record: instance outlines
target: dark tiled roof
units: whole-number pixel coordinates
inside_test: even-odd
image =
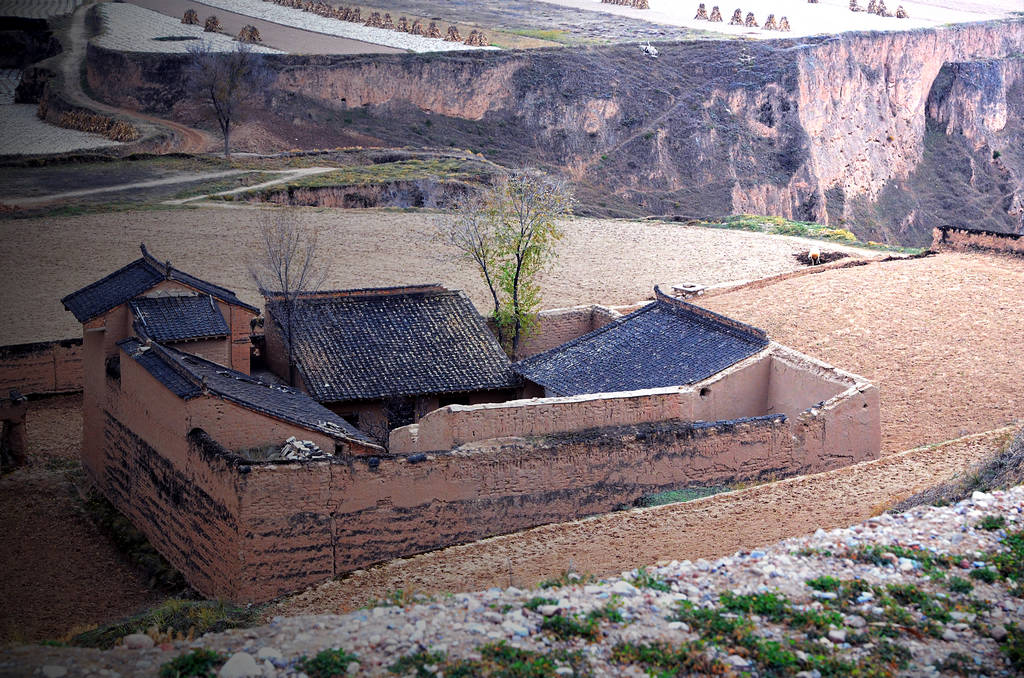
[[[135,337],[117,342],[123,351],[138,362],[153,376],[179,397],[186,399],[197,397],[205,390],[248,409],[336,437],[343,437],[367,443],[373,442],[350,424],[299,390],[290,387],[267,383],[253,377],[192,355],[162,346],[154,342],[144,345]]]
[[[294,349],[295,362],[311,394],[322,403],[517,387],[519,381],[510,362],[470,300],[463,293],[434,286],[323,293],[298,300],[296,307]],[[267,306],[275,321],[284,327],[282,301],[270,299]]]
[[[192,295],[185,296],[143,297],[137,298],[129,302],[139,330],[153,340],[164,342],[227,336],[231,332],[219,308],[211,295]]]
[[[657,300],[637,311],[567,343],[519,362],[516,367],[522,375],[557,395],[566,395],[634,390],[690,384],[707,378],[759,351],[769,343],[764,332],[665,295],[657,289]]]
[[[243,302],[232,291],[197,278],[158,261],[142,246],[142,257],[97,281],[63,298],[62,303],[81,322],[85,322],[127,301],[151,288],[160,281],[166,279],[175,280],[230,304],[243,307],[257,313],[259,309]]]
[[[132,337],[119,341],[118,345],[127,355],[135,360],[146,369],[149,373],[178,397],[188,399],[196,397],[202,393],[201,386],[179,370],[167,360],[162,352],[154,350],[152,345],[146,346],[136,338]]]

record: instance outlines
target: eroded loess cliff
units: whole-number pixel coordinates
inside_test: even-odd
[[[936,223],[964,223],[980,216],[949,197],[970,186],[971,203],[988,206],[984,226],[1006,231],[1019,227],[1022,189],[1021,116],[1021,54],[1024,50],[1024,22],[995,22],[891,34],[849,34],[828,38],[764,42],[717,41],[659,44],[659,58],[650,60],[633,45],[466,54],[353,57],[273,57],[269,62],[276,75],[259,108],[290,127],[285,137],[317,138],[323,147],[354,133],[386,144],[470,148],[508,165],[535,164],[565,172],[577,181],[582,202],[591,212],[622,215],[668,213],[698,217],[748,211],[846,226],[866,237],[920,245]],[[182,60],[90,50],[89,77],[94,92],[108,92],[119,103],[188,119],[196,116],[175,77]],[[970,178],[949,169],[971,167]]]

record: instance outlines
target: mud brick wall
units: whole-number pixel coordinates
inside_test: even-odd
[[[522,343],[517,352],[516,359],[522,359],[551,349],[603,326],[622,315],[615,310],[607,307],[594,305],[579,306],[541,311],[538,315],[538,325],[535,334]]]
[[[0,348],[0,394],[6,395],[12,388],[26,395],[46,394],[81,391],[83,387],[83,342],[81,337],[54,341],[4,346]]]
[[[239,548],[236,492],[234,486],[235,471],[222,462],[209,463],[198,446],[181,441],[184,461],[195,472],[187,473],[164,454],[165,450],[158,451],[108,413],[105,420],[105,439],[104,484],[106,497],[138,527],[143,531],[156,549],[184,574],[189,583],[204,594],[235,599],[243,563]]]
[[[1024,234],[1012,234],[945,226],[933,229],[933,237],[932,248],[938,250],[1001,252],[1020,256],[1024,256]]]
[[[785,417],[779,416],[703,425],[678,420],[633,426],[603,428],[562,436],[526,439],[440,454],[418,464],[407,461],[383,461],[376,471],[360,465],[352,466],[347,477],[339,473],[335,486],[336,568],[339,573],[391,558],[549,523],[560,522],[612,510],[648,493],[690,485],[719,485],[737,480],[791,474],[797,466]]]
[[[678,420],[633,426],[603,428],[561,436],[500,441],[430,456],[419,462],[403,458],[382,458],[374,468],[364,460],[343,459],[330,463],[248,465],[238,474],[240,551],[244,554],[243,575],[232,590],[239,600],[264,600],[316,584],[336,575],[387,560],[499,534],[609,511],[649,493],[689,485],[718,485],[738,480],[789,475],[801,468],[785,416],[775,416],[700,425]]]

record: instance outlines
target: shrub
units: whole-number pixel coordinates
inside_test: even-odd
[[[995,583],[998,579],[998,573],[994,570],[986,567],[984,568],[979,568],[972,570],[969,574],[970,577],[986,583]]]
[[[223,29],[219,20],[215,15],[210,15],[212,16],[207,17],[204,24],[204,32],[219,32]]]
[[[181,655],[172,660],[161,665],[159,673],[160,678],[214,678],[217,674],[217,670],[227,661],[226,657],[214,651],[200,648]]]
[[[334,678],[338,676],[344,676],[348,674],[348,667],[351,663],[359,661],[357,656],[340,648],[323,650],[311,658],[303,656],[296,662],[296,667],[312,678]]]
[[[171,599],[146,612],[75,636],[70,640],[73,645],[106,649],[113,647],[123,636],[135,633],[147,633],[157,639],[177,639],[200,636],[205,633],[222,631],[227,629],[252,626],[259,621],[259,608],[236,607],[222,602],[212,601],[192,601]]]
[[[992,531],[1003,528],[1006,524],[1005,517],[1001,515],[985,515],[975,526],[976,528],[981,530]]]
[[[195,9],[190,8],[185,11],[181,22],[182,24],[191,25],[199,25],[199,20],[198,15]]]
[[[631,579],[631,583],[638,588],[647,588],[664,592],[669,592],[671,588],[667,581],[659,577],[648,572],[645,567],[641,567],[637,570],[637,574]]]
[[[973,590],[973,585],[967,580],[958,576],[954,576],[949,578],[947,585],[951,592],[964,594],[969,593]]]

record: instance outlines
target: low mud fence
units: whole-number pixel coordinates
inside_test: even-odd
[[[1012,233],[1004,233],[978,229],[961,228],[949,226],[944,226],[933,229],[933,249],[938,250],[995,252],[1024,257],[1024,234]]]
[[[83,385],[83,350],[81,337],[53,341],[0,346],[0,395],[14,389],[25,395],[41,395],[82,391]]]
[[[462,182],[442,182],[428,179],[387,182],[371,184],[289,188],[285,190],[271,189],[243,194],[242,199],[251,202],[266,202],[280,205],[340,208],[407,207],[448,209],[480,190],[480,186]]]

